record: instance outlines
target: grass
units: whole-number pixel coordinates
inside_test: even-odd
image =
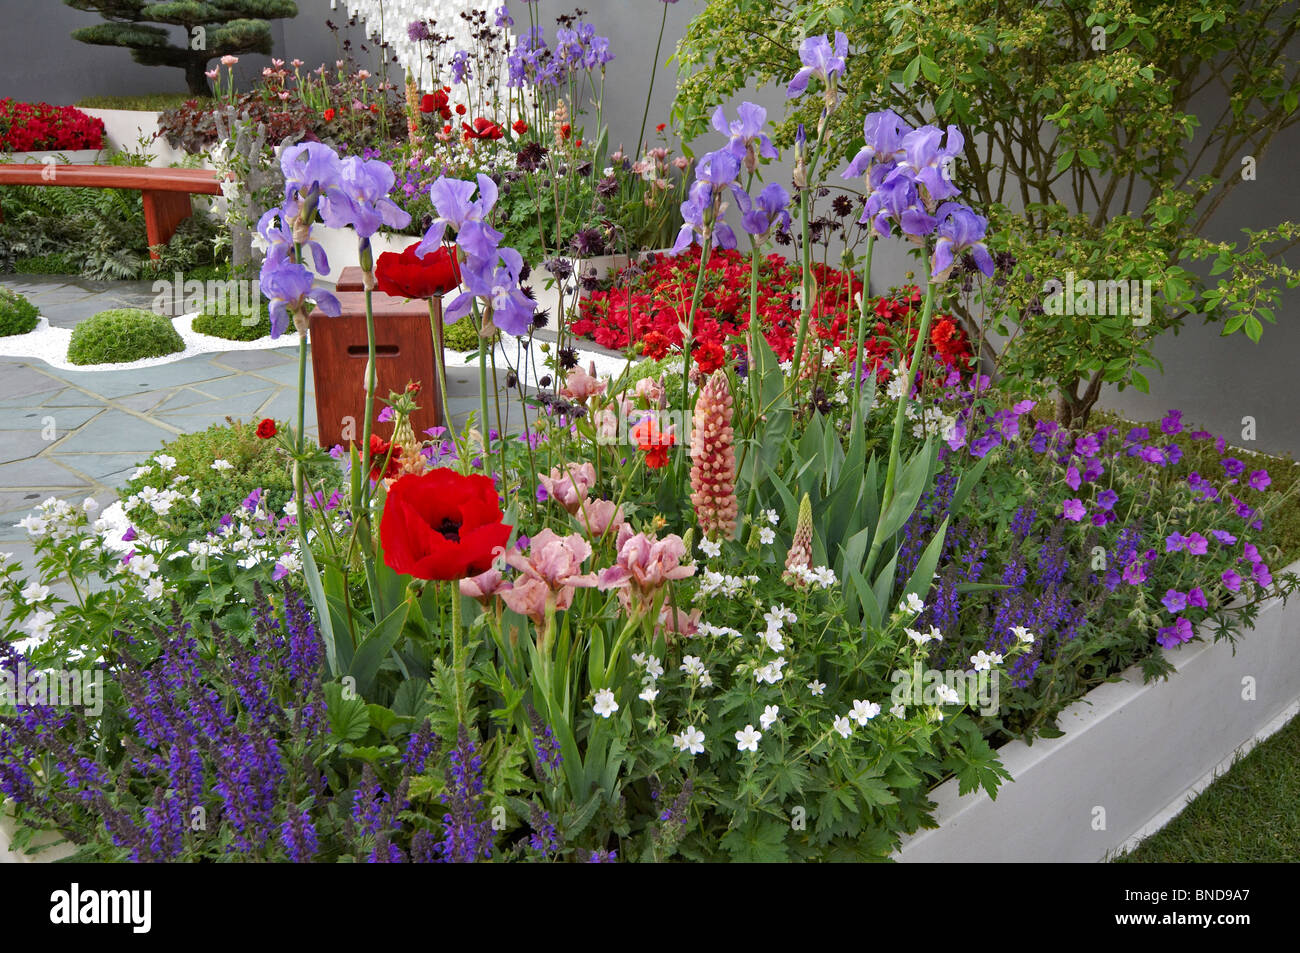
[[[76,104],[80,109],[107,109],[136,110],[156,112],[177,108],[193,97],[190,93],[158,93],[129,96],[94,96],[85,98]]]
[[[1117,863],[1138,863],[1295,862],[1300,856],[1300,779],[1300,718],[1296,718],[1233,765],[1231,769],[1213,783],[1165,827],[1126,854],[1113,859]]]

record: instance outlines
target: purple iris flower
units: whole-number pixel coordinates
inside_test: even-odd
[[[897,162],[904,158],[903,141],[904,135],[911,131],[906,122],[891,109],[868,114],[865,118],[863,127],[865,144],[842,174],[843,179],[852,179],[865,175],[870,166]]]
[[[868,197],[861,220],[862,225],[872,221],[876,233],[887,238],[891,233],[891,223],[898,223],[905,234],[917,237],[927,235],[934,230],[937,220],[927,214],[918,206],[918,195],[915,184],[909,175],[891,175]]]
[[[949,125],[946,134],[933,125],[926,125],[903,135],[902,145],[906,157],[899,163],[900,167],[912,170],[918,184],[925,187],[931,201],[936,202],[956,196],[960,193],[945,174],[949,161],[961,153],[964,145],[964,138],[956,125]],[[939,146],[942,139],[946,144]]]
[[[697,164],[695,172],[696,180],[680,208],[683,223],[671,252],[674,256],[688,249],[697,234],[702,240],[707,230],[712,246],[728,249],[736,248],[735,234],[727,223],[716,220],[716,196],[724,190],[733,186],[740,170],[740,160],[726,148],[706,154]]]
[[[937,238],[932,263],[932,274],[940,280],[947,275],[957,256],[967,251],[971,253],[980,271],[986,276],[993,276],[994,266],[990,253],[983,241],[987,228],[987,220],[963,204],[950,202],[940,206],[937,212]]]
[[[358,156],[351,156],[343,160],[340,179],[342,191],[348,199],[347,203],[331,201],[327,209],[322,204],[322,220],[331,227],[352,226],[360,239],[370,239],[382,224],[394,228],[404,228],[410,223],[410,215],[387,197],[395,185],[395,177],[391,167],[379,160],[365,160]]]
[[[464,50],[457,50],[453,55],[451,61],[451,76],[453,84],[462,84],[473,78],[472,70],[469,60],[469,53]]]
[[[266,257],[281,260],[288,259],[294,247],[294,238],[292,228],[280,208],[273,208],[262,214],[257,226],[258,233],[268,245]],[[302,245],[303,250],[310,253],[318,274],[324,275],[329,273],[328,259],[322,246],[317,242],[309,240]]]
[[[462,274],[467,290],[457,297],[448,308],[444,316],[445,323],[453,323],[469,312],[474,298],[480,298],[492,306],[492,320],[495,325],[510,334],[520,336],[528,333],[532,325],[536,303],[521,291],[518,278],[522,268],[522,258],[516,250],[507,247],[499,249],[502,265],[493,260],[470,257],[461,265]]]
[[[730,136],[729,151],[751,171],[757,167],[757,158],[779,159],[779,153],[763,130],[766,120],[766,109],[751,102],[744,102],[738,108],[738,120],[728,122],[723,106],[718,106],[712,117],[713,126],[718,132]]]
[[[277,261],[268,257],[264,262],[261,270],[260,291],[270,301],[269,312],[272,338],[277,338],[289,327],[290,313],[298,310],[306,300],[313,301],[322,312],[333,317],[338,317],[342,310],[338,300],[331,292],[314,287],[314,276],[305,266],[285,259]]]
[[[835,31],[834,46],[826,35],[807,37],[801,45],[799,53],[802,65],[787,87],[787,98],[796,98],[806,91],[810,80],[815,77],[821,79],[828,89],[832,88],[835,79],[844,72],[848,46],[847,36],[842,31]]]
[[[787,210],[791,198],[784,187],[777,183],[769,183],[754,200],[745,191],[737,186],[732,190],[742,213],[742,227],[746,233],[757,236],[766,236],[775,226],[789,228],[792,220]]]
[[[309,208],[315,200],[319,199],[323,213],[326,206],[337,200],[346,203],[346,198],[342,196],[341,181],[342,166],[338,155],[330,147],[318,142],[305,142],[288,147],[281,156],[281,170],[285,179],[285,200],[283,207],[285,217],[292,220],[298,217],[305,203]]]

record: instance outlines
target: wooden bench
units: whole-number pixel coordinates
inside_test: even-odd
[[[16,185],[106,188],[136,190],[142,193],[145,222],[151,257],[158,258],[156,247],[167,244],[181,222],[192,214],[191,194],[220,195],[222,191],[217,173],[213,170],[165,168],[42,164],[0,164],[0,186]]]

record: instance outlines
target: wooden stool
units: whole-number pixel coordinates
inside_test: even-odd
[[[311,316],[309,330],[315,389],[319,440],[321,447],[360,445],[364,431],[365,381],[368,352],[364,292],[344,291],[338,294],[342,315],[333,319],[316,310]],[[402,392],[410,381],[420,382],[419,407],[410,421],[418,439],[424,438],[426,429],[442,425],[435,361],[435,339],[428,306],[424,300],[407,301],[376,292],[371,296],[375,327],[376,379],[374,410],[377,418],[390,392]],[[388,439],[394,426],[382,424],[372,421],[372,431]],[[441,333],[441,303],[435,300],[433,322]]]

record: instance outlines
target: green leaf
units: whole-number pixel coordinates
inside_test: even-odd
[[[323,686],[327,704],[327,714],[330,727],[331,739],[336,743],[356,740],[364,736],[370,727],[370,713],[365,701],[354,695],[345,699],[343,695],[343,686],[338,682],[329,682]]]
[[[391,651],[402,634],[405,625],[409,604],[404,600],[362,641],[347,673],[356,680],[357,692],[363,696],[368,696],[372,690],[375,677],[381,664]]]

